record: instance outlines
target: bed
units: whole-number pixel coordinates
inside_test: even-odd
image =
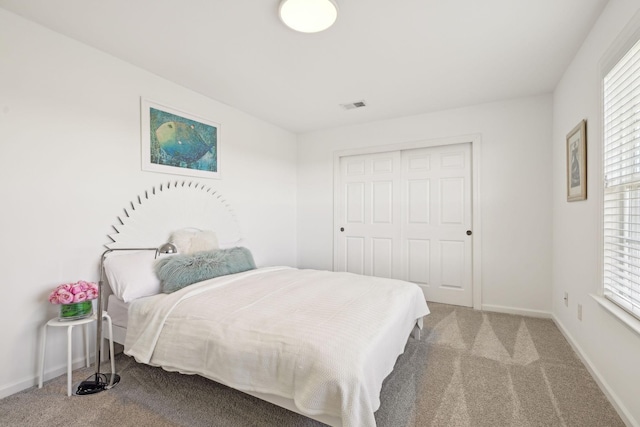
[[[418,339],[423,317],[429,313],[423,294],[417,285],[403,281],[362,276],[344,272],[334,272],[278,266],[223,269],[226,274],[209,276],[177,288],[170,293],[158,292],[149,272],[162,276],[157,265],[211,252],[215,257],[238,247],[227,242],[223,247],[177,255],[171,260],[154,260],[149,253],[117,255],[105,267],[114,294],[109,296],[107,309],[114,324],[114,340],[124,345],[125,353],[139,362],[186,374],[197,374],[330,425],[360,427],[375,426],[374,412],[379,408],[382,382],[389,374],[411,335]],[[204,230],[201,224],[189,230]],[[122,236],[111,236],[115,243]],[[162,288],[166,283],[156,277]],[[118,265],[127,267],[118,271]]]

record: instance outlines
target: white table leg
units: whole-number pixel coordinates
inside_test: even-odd
[[[88,329],[88,324],[84,324],[83,327],[83,338],[85,346],[85,361],[86,367],[90,367],[90,355],[89,350]]]
[[[72,379],[72,331],[73,327],[69,325],[67,332],[67,390],[67,395],[71,397]]]
[[[42,388],[43,384],[44,370],[44,362],[45,358],[46,340],[47,326],[46,324],[42,326],[41,335],[41,345],[39,366],[40,370],[39,369],[39,374],[38,388]]]

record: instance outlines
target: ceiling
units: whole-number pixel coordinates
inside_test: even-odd
[[[296,133],[552,92],[608,0],[338,0],[339,15],[335,25],[324,32],[313,34],[296,33],[283,25],[277,15],[279,0],[0,0],[0,6],[6,9],[204,95]],[[363,100],[368,104],[363,108],[346,110],[339,105]]]

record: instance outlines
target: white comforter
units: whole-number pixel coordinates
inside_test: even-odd
[[[341,273],[280,267],[269,267],[203,281],[171,294],[163,294],[136,300],[130,304],[125,351],[139,362],[189,374],[198,374],[243,391],[267,393],[293,400],[300,413],[311,415],[326,414],[340,418],[344,426],[360,427],[375,426],[374,412],[380,407],[379,397],[383,380],[392,370],[398,355],[402,353],[412,326],[429,312],[422,293],[418,286],[407,282]]]

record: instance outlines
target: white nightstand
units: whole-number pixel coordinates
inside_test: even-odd
[[[74,326],[83,326],[83,336],[85,348],[86,367],[90,367],[89,352],[89,345],[87,337],[87,328],[89,324],[97,320],[97,316],[95,313],[91,316],[83,319],[67,321],[62,321],[57,318],[51,319],[42,327],[41,336],[40,370],[38,388],[42,388],[44,373],[44,366],[46,343],[47,327],[67,327],[67,395],[71,397],[72,391],[72,331]],[[107,322],[109,337],[111,368],[112,374],[115,374],[115,369],[112,322],[110,317],[105,311],[103,314],[103,320]]]

